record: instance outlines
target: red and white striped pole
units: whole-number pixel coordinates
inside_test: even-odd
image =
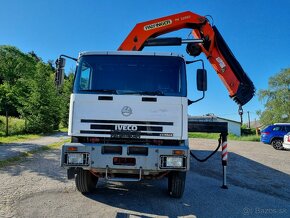
[[[223,186],[222,184],[221,188],[226,189],[228,189],[227,184],[227,176],[226,171],[228,158],[228,154],[227,145],[228,147],[227,140],[227,133],[222,133],[221,135],[222,141],[221,139],[222,147],[222,158],[223,174]]]

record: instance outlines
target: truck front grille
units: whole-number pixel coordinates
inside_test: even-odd
[[[96,143],[105,144],[115,144],[138,145],[156,145],[171,146],[182,145],[184,144],[184,140],[162,140],[163,142],[163,144],[161,144],[157,143],[155,139],[139,139],[141,138],[135,139],[125,139],[115,138],[97,137],[73,137],[74,141],[74,142],[83,143],[94,143],[95,139],[97,139],[98,142]]]
[[[103,135],[104,137],[119,138],[125,138],[129,139],[134,138],[141,138],[146,136],[161,137],[169,137],[167,138],[173,137],[173,132],[165,132],[164,129],[167,126],[174,126],[174,122],[156,121],[142,121],[110,120],[99,120],[85,119],[81,119],[81,123],[87,123],[88,125],[87,129],[80,130],[81,135],[82,134]]]

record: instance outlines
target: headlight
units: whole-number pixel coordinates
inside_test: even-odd
[[[67,165],[88,165],[88,153],[66,153],[66,161],[65,161]]]
[[[181,157],[167,157],[166,162],[166,166],[169,167],[182,167],[183,165],[183,158]]]
[[[186,162],[187,158],[184,156],[160,156],[160,168],[163,169],[185,169],[186,167]]]
[[[83,162],[83,154],[77,153],[68,153],[68,157],[67,155],[68,160],[68,164],[82,164]]]

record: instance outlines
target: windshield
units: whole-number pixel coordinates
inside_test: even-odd
[[[152,56],[130,55],[88,55],[81,57],[77,71],[74,87],[74,93],[96,93],[115,94],[148,95],[182,96],[186,96],[186,85],[185,64],[183,58],[174,56]]]

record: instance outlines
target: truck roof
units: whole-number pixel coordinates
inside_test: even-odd
[[[180,57],[184,58],[184,56],[176,53],[166,52],[150,52],[132,51],[84,51],[79,53],[79,59],[81,56],[88,55],[136,55],[153,56],[173,56]]]

